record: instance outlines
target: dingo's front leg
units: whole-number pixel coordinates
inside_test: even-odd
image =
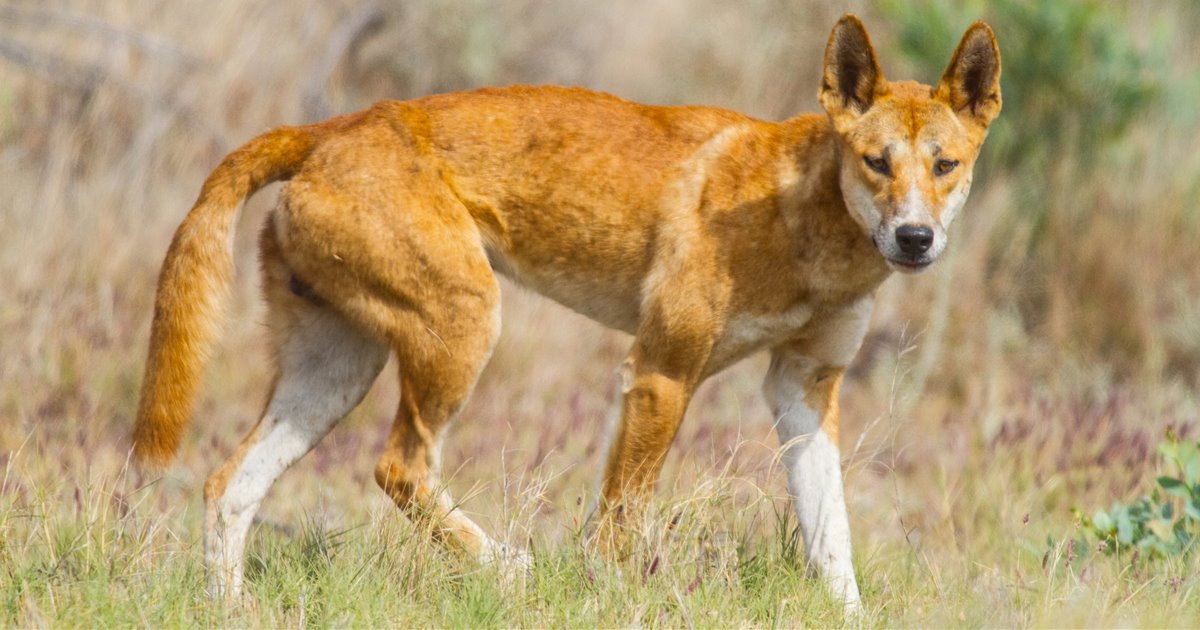
[[[844,368],[859,347],[869,318],[870,303],[866,302],[831,316],[816,318],[803,338],[775,349],[763,391],[773,412],[801,531],[805,544],[809,566],[823,577],[833,595],[843,600],[847,613],[857,612],[861,608],[859,591],[852,562],[850,531],[844,497],[838,441],[838,396]]]
[[[666,454],[682,419],[689,395],[689,385],[660,373],[648,371],[633,374],[624,394],[621,420],[612,439],[601,491],[604,508],[615,509],[622,505],[627,494],[635,502],[646,498],[651,493]]]
[[[619,550],[621,531],[628,525],[635,525],[645,503],[651,496],[668,450],[675,437],[712,346],[711,319],[706,300],[696,298],[703,295],[700,291],[691,291],[686,298],[650,299],[630,356],[622,367],[623,399],[619,423],[614,427],[601,483],[599,504],[598,543],[608,552]]]
[[[645,503],[650,499],[666,455],[683,418],[693,386],[689,379],[682,379],[646,365],[638,360],[637,350],[623,368],[624,392],[621,417],[611,437],[607,461],[601,482],[597,542],[606,553],[619,555],[624,541],[624,532],[627,526],[637,527]]]

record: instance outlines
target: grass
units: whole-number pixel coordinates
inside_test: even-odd
[[[447,442],[449,488],[490,533],[534,551],[535,568],[522,585],[432,547],[386,501],[371,475],[398,398],[392,366],[357,411],[273,487],[251,537],[247,600],[228,609],[206,599],[199,541],[202,481],[232,450],[260,410],[267,381],[252,241],[274,191],[264,191],[246,207],[235,245],[239,274],[232,317],[179,461],[164,478],[146,478],[126,467],[129,426],[141,377],[157,267],[171,234],[207,172],[224,153],[266,127],[306,120],[313,81],[335,112],[378,99],[513,81],[582,84],[650,102],[706,102],[774,119],[814,108],[820,55],[829,27],[845,7],[821,2],[751,0],[732,11],[717,1],[577,2],[443,0],[384,7],[385,26],[356,40],[329,65],[327,41],[358,12],[350,2],[270,3],[105,0],[43,8],[12,5],[0,16],[0,381],[0,626],[838,626],[839,609],[802,567],[767,409],[759,398],[762,356],[711,379],[697,394],[667,464],[653,519],[639,528],[638,553],[621,565],[602,563],[580,537],[629,340],[505,283],[505,334],[468,408]],[[1195,11],[1179,3],[1144,10],[1121,4],[1132,41],[1164,41],[1164,66],[1148,70],[1171,89],[1165,110],[1143,110],[1081,170],[1071,144],[1056,147],[1053,176],[1034,180],[995,168],[979,180],[944,260],[922,277],[891,279],[879,292],[875,322],[843,391],[843,457],[858,573],[870,626],[1192,626],[1200,616],[1197,554],[1161,560],[1083,552],[1073,509],[1086,513],[1144,494],[1157,476],[1154,446],[1169,429],[1186,439],[1200,433],[1197,387],[1200,380],[1200,280],[1196,87]],[[854,5],[866,18],[888,76],[903,77],[896,28],[866,5]],[[1043,208],[1020,207],[1028,186],[1044,188]],[[1001,117],[1026,121],[1015,99]]]
[[[663,501],[639,533],[634,556],[616,566],[601,560],[578,534],[584,506],[558,503],[533,531],[525,528],[527,517],[509,521],[508,540],[528,543],[536,559],[530,575],[518,581],[439,549],[375,495],[360,502],[352,517],[337,515],[318,500],[292,500],[285,507],[291,518],[257,524],[248,554],[248,594],[240,606],[207,600],[197,532],[200,509],[187,486],[172,478],[147,484],[128,473],[81,487],[63,481],[1,508],[0,619],[13,626],[435,626],[480,627],[751,626],[842,625],[840,608],[804,570],[798,538],[786,499],[729,472],[701,477],[673,499]],[[1058,517],[1038,512],[1019,514],[1039,492],[1019,493],[995,473],[966,488],[960,480],[940,488],[950,522],[932,528],[899,513],[870,527],[859,526],[857,568],[869,610],[855,625],[987,626],[1106,625],[1186,626],[1200,614],[1197,556],[1150,562],[1087,552],[1064,543],[1047,546],[1044,538],[1070,532]],[[541,470],[507,489],[518,513],[554,503]],[[7,463],[4,496],[23,495],[23,470],[36,465],[20,451]],[[899,508],[904,497],[898,484],[873,484]],[[325,486],[310,475],[305,486]]]

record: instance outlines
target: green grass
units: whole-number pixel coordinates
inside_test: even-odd
[[[183,487],[170,480],[138,488],[127,476],[79,488],[66,484],[23,499],[12,492],[24,471],[20,455],[9,461],[0,514],[0,627],[247,626],[288,627],[366,626],[475,627],[783,627],[844,625],[839,606],[804,569],[802,551],[786,499],[763,492],[744,492],[749,483],[717,477],[701,478],[690,495],[661,503],[634,535],[634,554],[619,563],[603,560],[579,534],[583,507],[563,505],[564,523],[540,519],[545,529],[521,532],[535,556],[532,570],[518,580],[437,547],[396,512],[371,496],[346,526],[330,526],[329,515],[300,506],[294,522],[255,525],[247,557],[247,590],[240,603],[211,602],[205,595],[197,500],[161,510],[154,505],[182,496]],[[1037,523],[1007,518],[986,492],[958,496],[953,507],[963,530],[956,541],[920,541],[916,528],[892,537],[858,531],[857,568],[867,610],[852,626],[1188,626],[1200,617],[1200,565],[1194,555],[1160,561],[1083,552],[1071,543],[1046,544],[1047,534],[1065,541],[1073,526],[1059,518]]]

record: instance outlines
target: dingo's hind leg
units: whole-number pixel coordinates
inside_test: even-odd
[[[442,437],[461,402],[444,396],[445,390],[428,390],[421,378],[402,374],[402,400],[387,446],[375,469],[375,477],[380,486],[416,524],[429,527],[434,538],[448,547],[464,551],[483,560],[502,559],[502,547],[486,535],[483,530],[460,510],[442,484],[440,473]]]
[[[389,342],[398,360],[402,399],[389,440],[374,473],[381,487],[411,519],[428,524],[439,541],[487,561],[503,550],[458,508],[444,490],[440,476],[441,441],[446,429],[461,411],[490,355],[500,332],[499,286],[481,241],[479,230],[467,209],[448,194],[442,181],[427,174],[425,169],[381,191],[385,181],[373,182],[371,190],[356,190],[313,180],[289,190],[285,226],[288,260],[303,275],[307,272],[316,292],[359,325]],[[353,217],[353,229],[346,229],[345,217]]]
[[[491,278],[467,293],[448,289],[435,296],[428,296],[421,323],[408,329],[397,338],[396,351],[400,363],[401,401],[388,442],[375,470],[375,477],[380,486],[414,522],[429,527],[437,540],[449,547],[459,549],[485,561],[505,559],[503,548],[488,537],[481,528],[456,507],[441,479],[441,450],[444,433],[462,409],[491,353],[499,334],[499,293],[495,278]]]
[[[272,229],[267,229],[262,238],[264,288],[269,304],[269,324],[277,368],[272,394],[260,421],[228,460],[206,482],[205,557],[211,597],[234,596],[241,592],[246,538],[254,516],[271,485],[292,464],[314,447],[342,417],[361,401],[389,356],[386,345],[364,335],[336,312],[296,294],[294,278],[280,260]]]

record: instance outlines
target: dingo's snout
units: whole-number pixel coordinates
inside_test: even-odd
[[[931,247],[934,241],[934,233],[932,229],[926,226],[917,224],[905,224],[898,227],[895,231],[895,238],[900,251],[905,255],[915,259],[924,255]]]

